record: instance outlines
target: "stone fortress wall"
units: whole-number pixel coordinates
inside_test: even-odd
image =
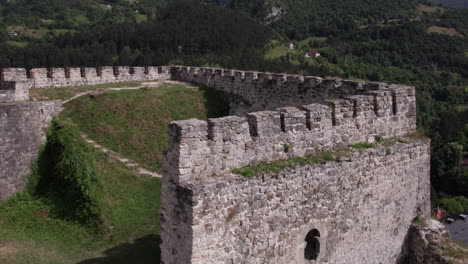
[[[381,83],[368,83],[338,80],[326,81],[316,77],[306,77],[315,81],[307,83],[292,81],[258,81],[254,79],[240,79],[222,73],[222,70],[185,68],[172,68],[174,79],[202,84],[241,98],[250,104],[243,104],[232,112],[254,111],[260,107],[270,109],[281,105],[281,96],[285,97],[283,107],[272,110],[251,112],[242,117],[232,116],[205,121],[193,120],[173,122],[169,134],[181,140],[175,143],[183,143],[169,149],[177,151],[178,169],[180,173],[179,181],[193,177],[202,178],[259,162],[314,153],[318,149],[333,149],[364,141],[374,141],[377,136],[388,138],[407,135],[416,129],[416,103],[414,87],[389,85]],[[195,77],[187,78],[173,72],[180,71],[185,72],[199,72]],[[301,77],[284,75],[283,80],[298,79]],[[237,72],[236,76],[247,76],[246,72]],[[292,99],[287,99],[287,90],[291,92]],[[309,101],[322,103],[300,105]],[[300,95],[296,94],[298,90],[306,91]],[[257,105],[257,101],[265,101],[261,106]],[[339,94],[340,88],[343,84],[343,94]],[[270,97],[273,103],[267,104]]]
[[[37,155],[38,149],[44,142],[48,127],[53,117],[57,116],[62,110],[62,105],[61,101],[44,101],[40,102],[20,102],[0,103],[0,201],[5,199],[17,192],[22,190],[25,184],[25,178],[29,175],[32,162]]]
[[[53,118],[59,115],[62,109],[62,101],[29,101],[29,88],[42,88],[72,86],[89,85],[130,81],[139,81],[169,79],[170,75],[169,67],[100,67],[98,68],[35,68],[28,71],[23,68],[3,68],[0,73],[0,201],[6,199],[24,188],[26,178],[29,174],[32,161],[36,158],[39,147],[44,143],[48,126]]]
[[[5,68],[0,71],[0,101],[22,101],[29,100],[28,89],[35,88],[43,88],[90,85],[134,81],[169,79],[170,77],[169,67],[159,66],[161,67],[139,67],[117,66],[119,67],[103,66],[105,67],[91,68],[34,68],[29,71],[23,68]]]
[[[231,116],[203,121],[194,119],[172,122],[169,129],[169,147],[165,155],[162,194],[161,247],[162,263],[357,263],[395,263],[401,258],[400,253],[408,230],[414,217],[419,214],[427,216],[430,211],[430,182],[429,173],[430,149],[428,141],[416,140],[364,151],[355,151],[341,162],[296,166],[274,174],[265,173],[252,179],[233,174],[230,170],[267,161],[272,161],[315,153],[319,150],[335,150],[362,141],[374,141],[378,138],[404,137],[416,130],[416,103],[414,87],[312,77],[191,67],[172,67],[172,79],[191,82],[219,90],[231,97]],[[317,244],[311,244],[315,238]]]
[[[404,236],[416,214],[428,215],[429,211],[429,141],[398,143],[391,147],[355,152],[341,163],[297,166],[280,172],[276,175],[266,174],[249,180],[232,174],[230,170],[264,161],[271,161],[315,153],[319,150],[332,150],[345,147],[356,142],[374,141],[378,138],[402,137],[416,130],[416,103],[414,87],[336,79],[194,67],[99,67],[101,68],[33,69],[27,74],[25,69],[3,69],[1,73],[0,101],[27,101],[29,89],[129,81],[168,79],[191,82],[224,92],[230,103],[232,116],[202,121],[194,119],[174,122],[169,127],[169,148],[165,155],[162,195],[161,250],[163,263],[315,263],[305,259],[305,252],[311,246],[304,239],[312,237],[320,243],[320,252],[316,263],[394,263],[403,244]],[[51,117],[58,115],[61,103],[43,102],[55,105],[49,110],[31,107],[35,102],[0,103],[0,127],[5,150],[25,157],[30,163],[38,146],[27,149],[19,143],[25,137],[32,137],[42,142],[45,129]],[[10,156],[0,155],[0,163],[11,167],[7,173],[0,173],[0,179],[15,178],[17,182],[10,180],[8,190],[20,189],[24,176],[14,174],[29,166],[12,162]],[[35,124],[32,120],[35,113],[44,113]],[[0,192],[5,184],[0,181]],[[23,131],[16,135],[11,131]]]
[[[175,174],[165,174],[163,180],[162,199],[163,199],[161,232],[162,244],[162,264],[185,263],[216,264],[221,263],[296,264],[317,263],[352,264],[397,263],[408,231],[415,216],[420,215],[427,216],[430,211],[430,184],[429,180],[430,148],[427,141],[417,141],[413,143],[399,143],[393,146],[354,152],[340,162],[328,162],[324,164],[296,166],[277,173],[266,173],[251,179],[232,174],[218,175],[201,180],[195,179],[176,184]],[[306,259],[306,251],[310,246],[305,239],[310,232],[316,233],[320,247],[315,261]]]

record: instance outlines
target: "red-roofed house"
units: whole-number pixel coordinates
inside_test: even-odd
[[[316,50],[310,50],[312,51],[308,51],[305,55],[306,58],[315,58],[321,56],[320,53]]]
[[[445,217],[446,216],[446,212],[445,211],[438,208],[439,209],[434,210],[431,215],[433,215],[431,216],[439,220]]]

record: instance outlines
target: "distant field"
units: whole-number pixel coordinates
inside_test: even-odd
[[[48,29],[42,28],[36,29],[32,29],[22,26],[10,26],[6,28],[9,31],[14,31],[18,33],[20,37],[21,36],[25,36],[38,39],[43,37],[48,31]]]
[[[444,11],[444,8],[439,7],[435,6],[429,6],[420,4],[416,9],[421,12],[432,13],[438,11]]]
[[[137,23],[144,22],[146,22],[148,19],[147,15],[137,13],[136,15],[135,13],[135,19]]]
[[[75,25],[79,25],[88,24],[90,23],[90,21],[86,16],[82,15],[77,15],[74,19]]]
[[[286,56],[288,52],[288,50],[284,45],[280,45],[278,46],[277,46],[268,50],[265,55],[265,58],[267,59],[271,59],[280,58],[278,57]]]
[[[465,36],[456,30],[457,29],[451,28],[441,27],[435,26],[431,26],[433,27],[429,27],[427,30],[428,33],[436,33],[443,34],[451,36],[463,37]]]
[[[27,42],[15,41],[6,41],[5,43],[12,46],[22,47],[26,47],[28,43]]]
[[[40,20],[43,24],[48,25],[53,24],[55,21],[51,19],[40,19]]]
[[[7,26],[7,31],[13,31],[18,33],[19,37],[24,36],[37,39],[43,38],[47,33],[52,33],[57,35],[62,34],[69,32],[75,32],[75,30],[65,29],[51,29],[43,28],[33,29],[22,26],[9,26],[8,28]]]

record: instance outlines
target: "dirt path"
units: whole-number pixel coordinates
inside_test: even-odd
[[[129,168],[134,168],[138,174],[149,176],[155,178],[163,178],[161,177],[163,176],[158,173],[150,171],[144,168],[140,165],[136,163],[132,162],[128,159],[127,158],[123,158],[120,154],[110,150],[106,148],[94,141],[88,138],[86,134],[81,134],[82,138],[84,138],[86,142],[92,145],[92,146],[100,151],[105,154],[108,158],[116,160],[122,163],[128,167]]]
[[[123,157],[119,154],[106,148],[94,141],[88,138],[88,136],[84,134],[80,134],[84,139],[95,148],[104,153],[109,158],[117,160],[125,165],[129,168],[135,168],[138,174],[144,175],[156,178],[162,178],[161,174],[148,170],[144,168],[139,164],[132,162],[128,159]],[[131,90],[136,90],[147,87],[158,87],[164,83],[178,84],[183,85],[187,88],[192,89],[198,89],[198,87],[190,85],[190,84],[183,82],[168,80],[164,81],[152,82],[143,82],[141,86],[135,87],[129,87],[109,88],[97,91],[93,90],[79,93],[72,97],[64,101],[63,100],[63,104],[80,97],[86,95],[91,95],[96,94],[96,96],[100,94],[108,91]]]
[[[126,87],[112,88],[108,88],[99,90],[99,92],[96,92],[96,90],[92,90],[83,92],[81,92],[72,97],[68,99],[63,101],[63,105],[64,104],[70,101],[85,95],[96,93],[103,93],[107,91],[111,91],[128,90],[136,90],[147,87],[158,87],[164,82],[144,82],[140,85],[142,86],[134,87]]]

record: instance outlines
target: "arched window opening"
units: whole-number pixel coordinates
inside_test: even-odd
[[[304,250],[304,258],[307,260],[317,260],[318,256],[320,252],[320,243],[318,239],[319,236],[320,238],[320,234],[317,229],[313,229],[307,233],[305,240],[306,242],[306,246]]]

